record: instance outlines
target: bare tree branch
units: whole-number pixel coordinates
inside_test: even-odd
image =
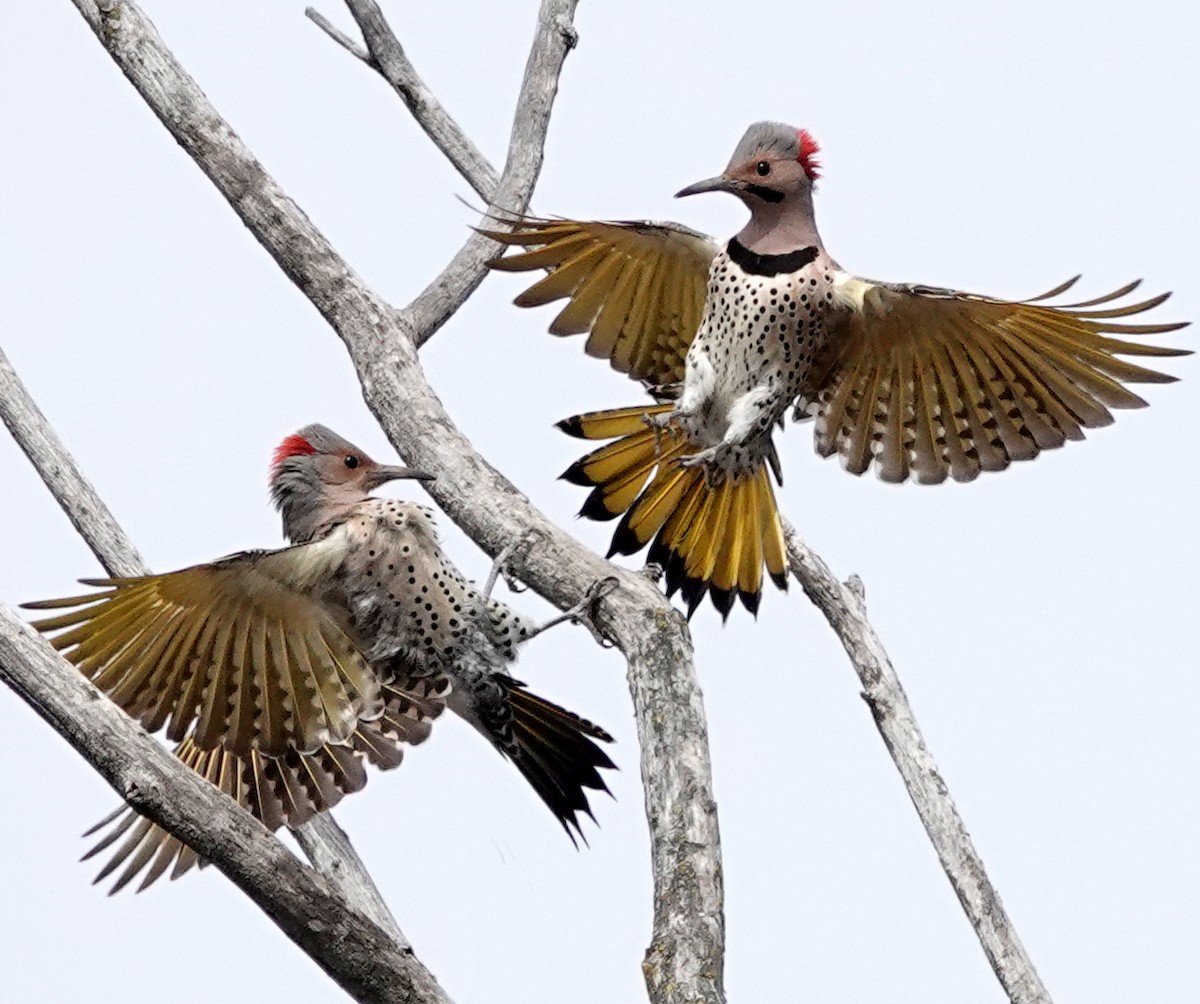
[[[250,814],[171,755],[4,606],[0,605],[0,679],[25,700],[91,764],[135,810],[166,828],[215,864],[359,1004],[449,1004],[449,999],[409,950],[364,916],[331,884],[301,863]]]
[[[135,576],[149,574],[149,568],[44,416],[0,348],[0,417],[70,520],[110,576]],[[357,909],[395,937],[406,950],[409,945],[347,837],[330,816],[324,820],[319,817],[293,830],[315,867],[327,877]]]
[[[361,43],[356,41],[340,29],[316,9],[310,6],[305,9],[305,15],[327,34],[334,41],[354,56],[365,63],[374,68],[374,64],[368,51]]]
[[[146,574],[148,569],[143,559],[59,438],[0,349],[0,417],[32,464],[77,531],[111,576],[132,576]]]
[[[886,652],[866,614],[865,592],[857,576],[843,584],[835,577],[825,562],[808,548],[790,525],[785,525],[789,562],[793,575],[839,637],[862,684],[864,697],[945,871],[993,969],[1013,1004],[1050,1004],[1051,999],[1026,952],[973,845],[947,787],[925,743],[902,686]]]
[[[410,461],[439,472],[433,493],[445,512],[493,556],[506,541],[534,531],[539,542],[514,562],[516,573],[536,591],[564,608],[579,600],[598,578],[613,577],[618,584],[599,603],[596,624],[626,655],[641,744],[642,774],[651,829],[655,890],[655,933],[643,968],[652,1002],[723,1002],[723,895],[716,813],[712,793],[705,718],[685,622],[649,581],[602,561],[548,521],[462,438],[425,380],[415,354],[417,327],[434,322],[474,272],[475,251],[419,309],[398,314],[362,282],[249,152],[174,58],[134,2],[72,0],[107,50],[165,126],[225,196],[244,223],[341,336],[350,353],[368,403],[391,440]],[[561,59],[573,43],[573,0],[545,0],[520,102],[531,135],[544,127]],[[513,188],[521,184],[520,172],[540,165],[540,146],[532,159],[510,158]],[[175,816],[149,814],[187,840]]]
[[[528,61],[510,139],[508,159],[502,177],[445,110],[422,81],[374,0],[345,0],[366,41],[365,50],[313,8],[306,8],[306,15],[340,45],[378,71],[391,84],[423,130],[473,188],[504,216],[525,213],[541,167],[545,141],[562,61],[578,39],[572,23],[577,0],[543,3],[538,16],[546,44],[535,44]],[[417,346],[423,345],[461,306],[487,275],[486,263],[498,250],[496,243],[479,234],[473,235],[441,274],[406,309],[401,323],[411,327]]]
[[[524,214],[542,166],[545,141],[563,62],[578,38],[571,23],[578,0],[543,0],[539,13],[538,33],[528,59],[513,122],[505,170],[488,197],[492,206],[510,214]],[[479,233],[473,234],[447,267],[404,311],[400,323],[411,327],[416,345],[423,345],[467,299],[487,275],[487,263],[497,252],[499,245]],[[388,28],[379,16],[382,27],[363,28],[370,41]],[[371,8],[378,12],[374,3],[363,0],[350,0],[350,8]]]
[[[934,762],[929,754],[895,671],[866,617],[861,580],[854,576],[844,587],[788,525],[789,552],[793,574],[842,640],[863,683],[865,697],[947,874],[999,980],[1014,1004],[1034,1004],[1050,1000],[990,882]],[[495,174],[489,163],[478,169],[455,152],[474,146],[453,120],[437,105],[432,109],[412,96],[425,88],[373,0],[346,0],[367,40],[367,62],[391,82],[423,128],[478,193],[503,208],[504,198],[494,198]],[[357,55],[357,50],[326,27],[330,34]],[[325,20],[309,8],[309,16],[320,25]],[[693,696],[679,692],[674,698],[685,703]]]
[[[396,944],[405,952],[412,953],[412,945],[403,933],[347,835],[334,818],[331,812],[326,811],[317,815],[304,825],[292,828],[293,835],[316,870],[326,877],[362,912],[388,933]]]
[[[499,181],[498,172],[447,112],[422,80],[374,0],[346,0],[346,5],[358,25],[366,44],[365,48],[352,40],[312,7],[306,9],[306,15],[340,45],[373,68],[390,84],[411,112],[416,122],[481,197],[490,201]],[[561,26],[573,35],[572,19],[574,4],[562,16]]]

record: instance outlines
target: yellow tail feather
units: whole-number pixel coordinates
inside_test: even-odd
[[[561,429],[579,438],[614,441],[581,458],[562,475],[566,480],[593,489],[579,515],[601,520],[622,517],[614,532],[609,554],[634,554],[649,545],[648,560],[664,566],[668,596],[680,590],[692,614],[707,592],[722,615],[727,616],[736,598],[755,613],[760,601],[764,566],[779,587],[786,589],[788,567],[780,517],[767,469],[763,465],[751,473],[727,476],[712,485],[704,467],[681,467],[677,460],[699,448],[672,430],[660,431],[649,428],[645,417],[670,412],[671,404],[586,413],[558,423]]]
[[[672,404],[655,405],[586,413],[560,421],[557,426],[569,435],[590,440],[623,437],[648,430],[644,417],[670,412]]]

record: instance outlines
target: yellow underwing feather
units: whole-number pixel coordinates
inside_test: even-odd
[[[592,357],[607,358],[611,356],[629,316],[640,282],[641,276],[637,269],[631,266],[627,259],[620,260],[621,272],[613,283],[610,295],[601,305],[591,326],[591,332],[585,344],[585,353]]]
[[[289,657],[286,627],[282,621],[274,621],[265,639],[269,648],[269,655],[259,667],[259,699],[261,710],[259,721],[259,745],[267,749],[276,749],[287,746],[289,712],[287,706],[290,691],[286,682],[290,674],[282,669]]]
[[[568,305],[556,316],[549,328],[551,334],[563,336],[585,333],[591,329],[605,303],[605,299],[611,288],[614,292],[621,277],[622,262],[619,256],[609,253],[587,274],[580,281]]]
[[[1146,402],[1124,384],[1171,382],[1176,378],[1117,357],[1166,357],[1188,354],[1182,350],[1111,338],[1176,332],[1185,324],[1128,321],[1164,304],[1166,293],[1123,304],[1119,301],[1139,286],[1138,282],[1074,304],[1049,303],[1074,285],[1074,279],[1039,297],[1013,302],[931,287],[878,284],[840,274],[831,343],[815,366],[816,448],[824,456],[838,451],[847,469],[859,474],[874,462],[884,480],[938,483],[949,473],[959,480],[970,480],[981,470],[999,470],[1083,435],[1083,430],[1112,422],[1111,408],[1139,408]],[[892,410],[902,401],[904,433],[900,434]],[[906,376],[911,362],[912,384]]]
[[[1030,448],[1022,458],[1010,453],[1014,459],[1031,459],[1039,450],[1059,446],[1065,441],[1060,430],[1044,417],[1042,410],[1026,389],[1025,384],[1008,361],[999,344],[990,344],[978,338],[965,343],[980,369],[987,365],[994,376],[993,393],[1000,402],[1004,413],[1014,425],[1020,428]]]
[[[605,258],[607,251],[601,246],[585,245],[581,250],[557,266],[544,278],[532,286],[519,296],[515,302],[518,306],[527,307],[540,306],[571,295],[590,272],[592,268]]]
[[[912,469],[919,483],[934,484],[943,482],[948,473],[943,451],[939,445],[937,409],[931,381],[927,378],[932,366],[926,345],[915,343],[912,347],[913,359],[913,384],[906,389],[907,406],[913,414],[911,429],[913,438]]]
[[[550,269],[550,273],[516,298],[519,306],[536,306],[565,296],[572,299],[549,326],[555,334],[591,332],[585,347],[589,355],[609,358],[612,366],[636,379],[658,385],[677,382],[683,378],[685,353],[698,328],[704,304],[709,267],[720,248],[710,238],[676,225],[641,222],[569,221],[522,217],[502,221],[513,225],[513,232],[483,230],[502,244],[528,249],[491,262],[494,269],[511,272]]]
[[[207,616],[204,629],[194,641],[181,649],[177,659],[180,664],[187,662],[187,673],[181,665],[173,674],[174,679],[192,681],[175,703],[167,738],[182,739],[195,717],[194,741],[201,749],[210,749],[222,745],[239,754],[249,751],[248,741],[239,731],[236,711],[239,698],[245,698],[251,689],[251,680],[246,679],[246,670],[252,663],[251,657],[241,660],[213,658],[221,618],[215,614]],[[243,616],[230,628],[240,634],[252,634],[260,622],[258,618]]]
[[[991,408],[985,382],[972,363],[961,345],[948,340],[944,347],[949,367],[957,382],[964,405],[969,439],[977,455],[981,471],[999,471],[1008,466],[1009,459],[997,430],[997,424]]]
[[[142,621],[131,634],[128,644],[92,677],[93,683],[108,694],[112,700],[134,717],[140,717],[142,706],[145,702],[145,695],[152,693],[154,674],[151,668],[157,666],[157,657],[170,639],[172,626],[183,614],[178,608],[163,606]]]
[[[257,739],[258,723],[257,692],[266,674],[274,675],[278,670],[269,663],[267,634],[273,627],[270,617],[262,616],[253,619],[248,626],[248,657],[242,665],[233,665],[230,683],[223,691],[222,700],[227,705],[226,720],[222,723],[229,736],[223,746],[236,755],[245,756],[252,748],[260,748]]]
[[[886,371],[886,388],[881,386],[879,402],[882,414],[882,426],[878,435],[881,445],[880,477],[885,481],[893,482],[902,480],[907,474],[907,448],[904,442],[904,396],[907,378],[902,371],[909,357],[905,352],[892,353],[888,361]]]
[[[208,677],[209,665],[195,665],[194,652],[196,643],[207,628],[215,629],[215,622],[212,618],[214,599],[201,601],[190,617],[181,621],[176,631],[179,643],[170,653],[170,660],[162,668],[162,709],[171,709],[171,719],[167,726],[167,736],[173,741],[180,741],[191,726],[204,684]],[[147,729],[163,726],[162,719],[155,716],[150,723],[143,723]]]
[[[1056,380],[1033,354],[1017,340],[1006,337],[996,339],[997,349],[1004,354],[1022,381],[1025,389],[1039,405],[1039,412],[1050,421],[1066,438],[1075,439],[1082,438],[1079,418],[1068,403],[1076,394],[1068,390],[1061,379]]]

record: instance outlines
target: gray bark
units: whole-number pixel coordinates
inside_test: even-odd
[[[0,417],[76,529],[108,573],[115,576],[135,576],[148,574],[150,569],[37,406],[6,357],[0,349]],[[349,903],[394,937],[398,945],[406,951],[412,950],[345,834],[328,814],[294,829],[294,833],[315,867],[340,891]],[[231,811],[244,812],[231,800],[227,800]]]
[[[374,0],[345,0],[346,5],[362,33],[365,45],[353,40],[312,7],[306,9],[306,15],[340,45],[379,73],[392,87],[430,139],[481,197],[490,201],[499,181],[499,173],[447,112],[421,78]],[[574,33],[571,13],[560,20],[564,30]]]
[[[0,606],[0,677],[83,756],[135,810],[166,828],[216,865],[353,998],[363,1004],[450,1004],[434,979],[407,949],[365,916],[337,888],[303,864],[247,812],[176,759],[86,680],[5,606]]]
[[[838,635],[863,686],[862,694],[943,867],[995,973],[1012,1004],[1050,1004],[1051,1000],[1022,944],[979,857],[942,776],[924,740],[904,690],[879,637],[867,618],[864,586],[856,576],[842,584],[824,562],[786,525],[788,556],[792,574]]]
[[[555,527],[478,454],[458,432],[423,377],[415,346],[439,327],[482,278],[491,243],[473,237],[438,280],[404,311],[395,311],[363,283],[255,159],[174,58],[135,4],[73,0],[104,46],[161,121],[218,188],[258,240],[335,329],[351,354],[368,403],[395,446],[412,463],[438,472],[434,497],[452,519],[493,556],[507,540],[533,533],[538,543],[515,559],[514,572],[538,592],[565,609],[583,597],[594,582],[612,576],[617,584],[599,603],[595,625],[625,653],[636,705],[647,810],[651,815],[655,893],[655,930],[645,969],[651,999],[656,1002],[723,1001],[722,976],[724,952],[720,856],[704,715],[686,625],[656,588],[639,576],[611,566]],[[508,162],[491,201],[508,209],[522,209],[535,180],[561,61],[575,41],[572,0],[544,0],[519,105]],[[191,835],[174,814],[131,798],[131,804],[191,844]]]
[[[446,513],[492,556],[510,540],[531,536],[536,543],[512,556],[512,571],[539,593],[565,609],[582,598],[594,582],[610,576],[617,585],[598,602],[595,627],[625,653],[637,718],[655,886],[654,932],[643,968],[652,1002],[723,1002],[724,941],[720,852],[703,706],[685,623],[648,581],[606,563],[548,522],[457,430],[424,379],[415,350],[449,318],[481,281],[493,246],[473,236],[446,269],[412,304],[397,312],[363,283],[249,152],[171,55],[135,4],[73,0],[109,52],[169,131],[204,171],[268,252],[334,328],[352,357],[366,401],[393,443],[409,462],[440,475],[431,490]],[[863,683],[865,697],[955,890],[1010,1000],[1024,1004],[1049,1001],[987,877],[925,744],[882,646],[866,618],[860,584],[842,585],[793,532],[788,537],[793,574],[836,631]],[[540,168],[544,139],[562,60],[577,40],[572,25],[575,0],[544,0],[519,102],[505,170],[500,177],[423,84],[374,2],[346,0],[366,43],[360,45],[310,8],[308,15],[342,46],[382,74],[403,99],[414,117],[472,186],[495,207],[523,212]],[[216,861],[238,883],[243,865],[208,850],[207,838],[189,830],[191,803],[164,807],[121,774],[114,783],[136,807]],[[5,665],[0,673],[82,750],[72,731],[73,697],[59,709]],[[1,620],[0,664],[46,658],[23,649]],[[305,847],[317,862],[325,834],[312,834]],[[52,470],[46,480],[60,499],[70,481],[55,483]],[[122,717],[93,693],[86,700]],[[158,758],[184,770],[152,742]],[[390,950],[405,948],[396,928]]]
[[[402,951],[412,953],[412,945],[403,933],[346,833],[338,824],[330,812],[323,812],[302,826],[291,828],[296,840],[316,870],[327,877],[358,909],[382,928]]]

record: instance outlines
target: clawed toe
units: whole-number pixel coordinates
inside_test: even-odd
[[[601,634],[595,625],[594,620],[597,604],[620,583],[614,576],[608,576],[592,583],[581,600],[569,609],[538,626],[526,636],[526,640],[535,636],[554,626],[567,622],[584,625],[602,647],[611,647],[612,643]]]

